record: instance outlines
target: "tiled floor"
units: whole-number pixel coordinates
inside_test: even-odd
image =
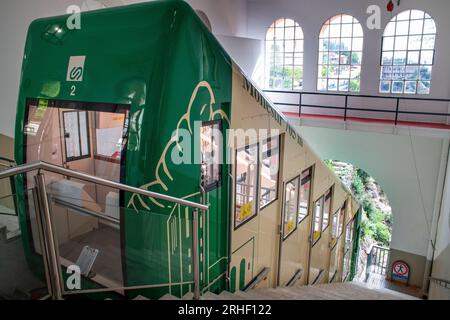
[[[421,289],[413,286],[407,286],[401,283],[391,281],[385,278],[385,275],[376,274],[372,272],[364,283],[370,288],[376,289],[379,288],[384,288],[399,292],[406,294],[411,295],[418,298],[422,298],[422,294]]]

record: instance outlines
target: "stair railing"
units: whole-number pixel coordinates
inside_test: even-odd
[[[44,266],[49,293],[54,300],[59,300],[63,299],[64,291],[64,285],[62,281],[62,277],[59,260],[58,245],[55,232],[55,227],[50,207],[50,201],[43,172],[48,172],[116,189],[152,198],[171,202],[188,207],[193,209],[192,216],[192,251],[193,269],[194,299],[200,299],[199,258],[198,234],[199,222],[199,212],[207,211],[210,206],[138,188],[101,178],[88,174],[71,170],[55,165],[44,162],[37,162],[18,166],[15,166],[0,172],[0,179],[13,178],[19,175],[37,171],[37,173],[34,177],[36,187],[34,191],[37,206],[36,214],[39,233],[42,237],[41,241]],[[92,292],[104,292],[122,290],[129,290],[161,287],[163,285],[143,285],[129,287],[83,290],[83,293]],[[172,283],[168,285],[183,285],[187,283]],[[85,210],[84,214],[90,214],[90,212]]]
[[[382,247],[377,245],[372,245],[370,249],[369,253],[367,257],[366,270],[366,281],[371,273],[373,273],[382,275],[386,275],[388,261],[390,252],[389,248]]]

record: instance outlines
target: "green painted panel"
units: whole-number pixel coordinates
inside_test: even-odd
[[[230,276],[230,287],[229,291],[233,293],[236,292],[236,267],[234,267],[231,269]]]
[[[242,259],[240,263],[239,272],[239,290],[243,290],[245,287],[245,283],[246,265],[246,260],[244,259]]]
[[[27,98],[38,98],[90,102],[130,104],[129,136],[126,154],[126,184],[177,197],[184,197],[199,202],[200,164],[173,164],[171,156],[181,142],[194,151],[194,141],[201,139],[195,130],[195,121],[222,120],[223,131],[229,127],[231,100],[231,60],[189,5],[182,1],[153,1],[149,3],[82,13],[82,30],[67,30],[65,16],[35,20],[29,27],[23,63],[16,123],[15,156],[18,164],[24,163],[24,135],[25,103]],[[166,202],[126,194],[123,198],[124,209],[122,219],[124,280],[126,285],[162,284],[192,281],[191,237],[189,233],[191,210],[186,218],[185,209]],[[228,253],[228,180],[223,178],[221,186],[207,195],[212,209],[204,217],[207,224],[199,234],[209,241],[205,245],[204,286],[226,270]],[[81,82],[67,81],[71,57],[85,57]],[[19,212],[26,253],[29,259],[33,258],[28,231],[26,207],[22,203]],[[159,289],[142,291],[150,297],[157,297],[169,291],[180,296],[187,292],[189,285],[166,286]],[[188,143],[173,134],[178,130],[186,129],[191,139]],[[228,178],[228,167],[224,166],[222,176]],[[19,187],[24,181],[17,181]]]

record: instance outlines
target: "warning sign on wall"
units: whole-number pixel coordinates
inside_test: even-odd
[[[395,261],[392,266],[392,280],[401,281],[401,282],[405,282],[407,283],[409,279],[410,268],[409,268],[408,264],[403,261]]]

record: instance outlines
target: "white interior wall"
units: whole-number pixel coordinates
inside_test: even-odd
[[[447,162],[447,170],[445,180],[445,185],[443,193],[443,199],[442,203],[441,212],[437,226],[436,250],[434,254],[435,258],[439,256],[450,244],[450,153]]]

